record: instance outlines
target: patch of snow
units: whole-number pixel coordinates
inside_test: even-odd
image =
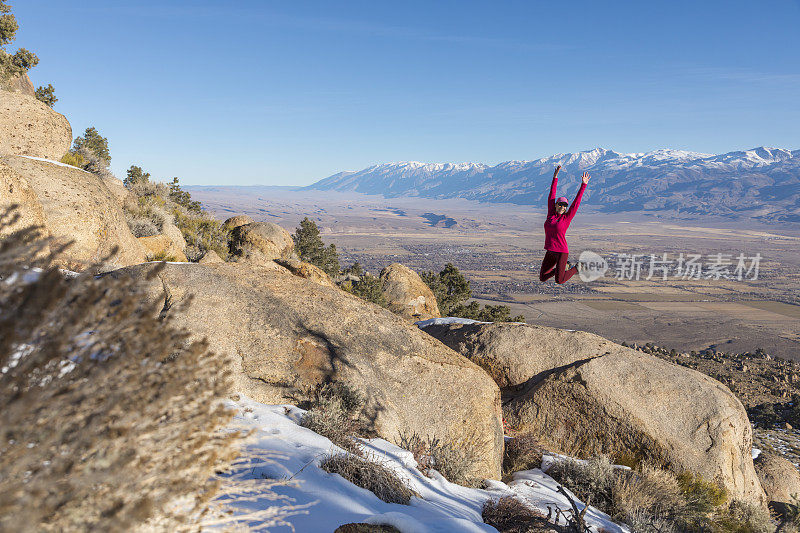
[[[488,324],[491,322],[483,322],[471,319],[455,317],[445,317],[443,318],[436,318],[419,321],[414,324],[420,328],[424,328],[435,325],[467,324],[465,325],[474,324]]]
[[[290,478],[298,481],[298,486],[279,486],[274,492],[292,498],[297,506],[313,503],[306,514],[289,518],[296,531],[307,533],[330,533],[340,525],[355,522],[392,525],[404,533],[480,533],[497,531],[482,521],[481,512],[487,500],[513,495],[546,514],[548,506],[556,505],[565,510],[570,509],[567,500],[557,492],[558,483],[538,469],[517,473],[510,485],[494,480],[487,481],[483,490],[452,484],[434,470],[429,478],[418,470],[416,461],[410,452],[382,439],[366,439],[361,442],[366,457],[391,469],[420,496],[412,498],[409,505],[384,503],[369,491],[354,485],[338,475],[326,473],[318,464],[327,454],[344,452],[326,438],[298,425],[304,413],[302,409],[287,405],[264,405],[242,396],[239,402],[230,402],[239,412],[235,421],[247,430],[252,430],[250,448],[255,452],[281,456],[273,463],[246,471],[254,479],[275,479]],[[626,528],[611,521],[608,516],[591,507],[585,516],[593,531],[604,530],[610,533],[628,532]],[[274,506],[274,501],[263,498],[247,504],[249,509]],[[232,507],[234,513],[245,513],[248,509]],[[290,529],[277,527],[269,530],[282,533]]]
[[[40,157],[29,156],[21,155],[20,157],[28,158],[28,159],[50,163],[59,166],[68,168],[89,174],[91,174],[84,170],[74,166],[64,163]]]
[[[761,450],[756,448],[752,448],[751,452],[753,461],[754,460],[756,459],[761,455],[762,451]]]
[[[27,284],[37,282],[43,271],[41,268],[35,267],[30,268],[22,267],[22,269],[13,272],[6,278],[2,280],[6,285],[11,285],[21,281]]]

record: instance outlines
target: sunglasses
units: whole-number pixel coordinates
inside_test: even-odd
[[[568,206],[568,204],[563,202],[560,202],[556,204],[559,206],[566,207]]]

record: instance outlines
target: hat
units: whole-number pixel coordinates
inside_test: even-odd
[[[562,202],[567,204],[569,203],[567,198],[562,196],[563,197],[559,197],[556,201],[557,204]]]

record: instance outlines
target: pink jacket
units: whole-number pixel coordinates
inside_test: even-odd
[[[544,224],[545,236],[545,242],[544,249],[556,252],[568,253],[568,247],[565,236],[567,230],[578,209],[582,195],[587,185],[582,183],[576,196],[568,210],[562,215],[558,215],[555,210],[556,202],[557,175],[553,179],[548,200],[548,213]]]

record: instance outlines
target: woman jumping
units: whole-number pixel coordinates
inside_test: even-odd
[[[548,214],[544,224],[545,236],[545,247],[546,253],[543,259],[539,276],[542,283],[554,276],[557,284],[562,284],[569,280],[578,270],[578,265],[572,266],[568,261],[568,248],[565,236],[567,230],[578,209],[581,198],[590,178],[585,171],[582,176],[582,184],[569,209],[567,197],[559,197],[556,201],[557,176],[562,166],[558,165],[555,170],[548,199]]]

